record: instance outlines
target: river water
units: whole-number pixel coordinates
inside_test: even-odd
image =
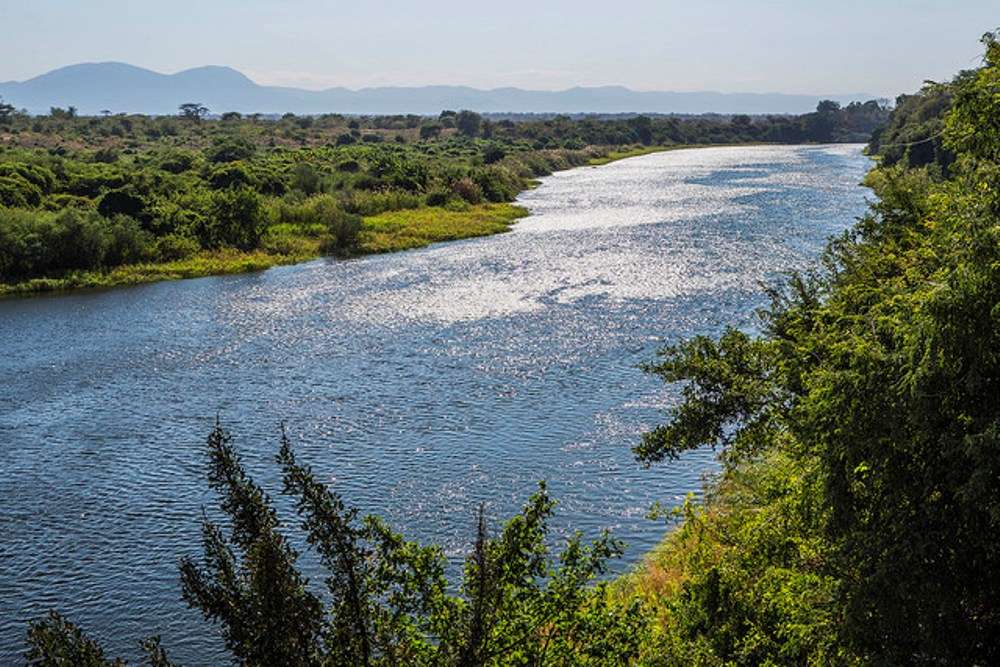
[[[507,234],[352,261],[320,260],[254,274],[171,282],[116,290],[0,300],[0,665],[19,661],[27,620],[58,608],[120,655],[134,656],[139,638],[157,631],[175,658],[191,666],[218,661],[219,643],[180,599],[177,560],[199,552],[199,512],[213,501],[204,488],[203,443],[217,414],[232,431],[251,471],[276,497],[279,490],[273,460],[283,419],[302,458],[362,510],[378,512],[409,536],[442,544],[451,560],[459,563],[473,535],[475,506],[484,501],[494,520],[511,515],[543,478],[559,501],[555,531],[581,530],[590,537],[607,527],[629,544],[621,569],[634,563],[663,535],[664,526],[644,517],[651,502],[681,500],[715,467],[712,451],[691,452],[679,461],[647,470],[636,464],[629,450],[676,399],[676,391],[636,368],[664,344],[731,325],[753,329],[753,309],[763,304],[760,282],[814,262],[827,238],[847,228],[864,209],[866,191],[858,185],[869,164],[858,145],[795,147],[723,147],[669,152],[555,174],[519,199],[533,213]]]

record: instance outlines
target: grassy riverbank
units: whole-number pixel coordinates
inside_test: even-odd
[[[229,248],[202,252],[181,260],[124,265],[107,271],[78,271],[56,278],[37,278],[15,283],[0,283],[0,295],[26,294],[85,288],[102,288],[199,277],[244,273],[311,260],[324,255],[321,237],[315,234],[293,233],[284,235],[271,248],[245,252]],[[358,235],[358,245],[350,251],[351,256],[399,251],[423,247],[436,242],[456,240],[505,232],[519,219],[529,214],[526,209],[510,204],[481,204],[468,206],[460,210],[451,210],[441,207],[426,207],[388,212],[365,218]]]
[[[324,227],[315,225],[273,225],[263,236],[260,248],[246,251],[230,248],[200,251],[187,258],[157,262],[140,262],[115,267],[109,270],[72,271],[57,277],[41,277],[13,282],[0,282],[0,295],[26,294],[76,289],[122,286],[161,281],[250,272],[311,260],[326,254],[349,257],[414,249],[435,243],[490,235],[505,232],[519,219],[528,215],[528,210],[510,203],[469,203],[454,197],[444,206],[420,206],[386,211],[362,218],[354,241],[349,248],[341,248],[329,253],[324,240]],[[657,146],[605,152],[606,149],[592,148],[586,151],[587,163],[596,166],[627,158],[680,147]],[[521,184],[525,189],[534,185],[534,181],[526,180]],[[580,165],[569,163],[565,167],[572,168]]]

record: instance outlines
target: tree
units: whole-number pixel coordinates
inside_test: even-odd
[[[180,116],[185,119],[196,122],[200,122],[209,112],[208,108],[200,103],[192,102],[184,103],[179,106]]]
[[[213,192],[211,197],[210,214],[200,225],[198,233],[203,246],[213,248],[227,246],[247,251],[258,247],[267,221],[260,197],[255,191],[247,187],[236,187]]]
[[[16,112],[16,110],[14,106],[8,103],[3,102],[2,96],[0,99],[0,124],[7,124]]]
[[[841,105],[837,102],[832,100],[822,100],[818,103],[816,111],[821,114],[833,114],[837,112],[841,109]]]
[[[629,125],[632,129],[638,142],[648,146],[652,141],[652,124],[651,119],[647,116],[637,116],[629,119]]]
[[[743,130],[750,128],[752,124],[752,119],[749,115],[743,114],[738,114],[731,117],[731,122],[734,127]]]
[[[480,129],[482,122],[482,117],[478,114],[474,112],[466,110],[461,110],[455,118],[455,126],[464,136],[473,137],[477,135]]]
[[[665,350],[650,370],[669,382],[684,382],[681,403],[671,410],[667,423],[648,434],[635,452],[645,463],[668,460],[701,445],[721,446],[725,472],[716,489],[721,524],[709,532],[725,536],[706,550],[717,555],[700,565],[670,613],[686,618],[691,638],[710,648],[719,663],[738,662],[765,644],[759,609],[774,617],[777,603],[800,616],[795,636],[820,636],[824,659],[788,660],[793,663],[844,661],[862,664],[996,664],[1000,659],[1000,541],[1000,366],[1000,328],[996,320],[1000,298],[1000,178],[1000,102],[1000,47],[987,40],[985,66],[952,81],[953,106],[944,115],[944,143],[957,157],[947,177],[930,169],[883,165],[867,177],[878,198],[852,231],[831,242],[819,272],[793,276],[771,291],[772,305],[761,313],[765,332],[757,338],[730,328],[717,340],[702,336]],[[748,662],[766,664],[801,644],[774,640],[770,652],[754,654]],[[928,119],[916,113],[898,127],[902,136]],[[807,608],[780,602],[790,589]],[[893,114],[909,114],[909,104],[900,104]],[[750,647],[743,637],[753,627]]]
[[[420,126],[420,138],[425,140],[435,138],[439,136],[442,130],[442,126],[437,123],[428,123]]]
[[[227,648],[237,662],[251,667],[328,665],[338,667],[413,665],[468,667],[518,665],[622,666],[634,664],[646,626],[637,603],[614,605],[605,584],[592,585],[610,559],[621,554],[621,545],[605,535],[586,547],[578,534],[570,537],[556,559],[548,555],[548,522],[555,505],[542,486],[496,537],[491,537],[484,511],[479,509],[475,542],[460,586],[450,586],[445,576],[445,559],[441,549],[407,541],[376,516],[361,517],[299,461],[283,432],[276,460],[282,471],[282,493],[295,500],[296,523],[327,574],[321,591],[308,585],[298,568],[298,553],[267,493],[246,473],[228,432],[217,425],[208,438],[208,483],[218,498],[223,521],[202,520],[202,557],[181,560],[183,599],[220,627]],[[37,665],[123,665],[106,659],[99,645],[61,617],[55,615],[31,625],[29,658]],[[170,662],[155,636],[143,642],[149,660],[162,667]]]

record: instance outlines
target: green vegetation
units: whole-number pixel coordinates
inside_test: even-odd
[[[345,255],[406,249],[439,241],[505,231],[517,215],[508,204],[536,178],[557,170],[685,145],[772,141],[783,142],[858,140],[884,121],[887,113],[875,101],[841,108],[831,102],[802,117],[586,118],[575,120],[565,117],[523,121],[491,120],[472,112],[443,112],[437,120],[411,116],[349,118],[337,115],[272,119],[228,113],[213,121],[202,104],[184,103],[177,117],[113,116],[80,118],[73,109],[53,109],[48,117],[31,117],[2,106],[0,116],[0,294],[115,284],[251,270],[326,254]]]
[[[375,516],[360,518],[337,494],[316,480],[309,467],[299,462],[284,435],[276,458],[284,476],[282,493],[294,499],[299,521],[282,522],[267,493],[247,475],[227,433],[218,425],[208,439],[208,483],[218,496],[222,523],[203,518],[203,557],[182,559],[180,570],[184,600],[221,628],[227,649],[239,664],[264,666],[343,665],[579,665],[610,666],[630,664],[637,654],[643,626],[638,604],[613,605],[605,583],[591,584],[604,572],[607,560],[621,554],[621,545],[606,535],[585,546],[578,535],[568,539],[556,559],[549,554],[547,522],[555,508],[543,485],[495,537],[491,537],[481,508],[476,539],[457,590],[445,577],[445,558],[440,548],[410,543]],[[106,659],[99,645],[58,614],[30,625],[28,659],[31,664],[94,667],[125,663]],[[310,586],[297,567],[298,555],[285,533],[295,523],[319,556],[326,575],[323,586]],[[171,664],[157,636],[141,642],[149,663],[163,667]]]
[[[652,638],[641,650],[647,664],[860,664],[996,664],[1000,659],[1000,541],[1000,223],[1000,43],[987,34],[985,67],[962,74],[945,87],[933,86],[898,107],[890,123],[892,136],[920,141],[901,153],[882,136],[872,145],[883,161],[867,180],[880,199],[854,229],[831,243],[817,272],[794,276],[772,292],[772,305],[762,313],[766,333],[756,338],[731,329],[718,339],[698,338],[668,349],[648,369],[669,382],[684,382],[683,401],[666,424],[647,435],[635,452],[647,464],[672,459],[683,451],[707,444],[721,447],[724,469],[700,506],[690,503],[680,511],[681,525],[618,590],[623,599],[640,599],[657,615]],[[921,153],[939,139],[929,128],[940,128],[942,149]]]

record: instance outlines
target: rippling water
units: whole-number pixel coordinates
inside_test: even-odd
[[[553,175],[520,199],[533,213],[508,234],[353,261],[324,260],[247,275],[174,282],[101,292],[0,301],[0,665],[14,662],[22,650],[26,621],[56,607],[101,638],[114,653],[135,656],[137,640],[154,631],[184,664],[210,664],[218,659],[219,641],[205,638],[200,617],[181,602],[176,560],[183,554],[198,555],[199,509],[212,501],[204,489],[202,444],[217,413],[232,428],[251,471],[277,496],[274,458],[279,420],[286,419],[301,456],[361,508],[381,513],[409,536],[441,543],[457,563],[471,539],[475,505],[484,500],[492,517],[509,517],[543,477],[560,503],[556,523],[560,531],[579,529],[592,536],[607,527],[629,543],[624,568],[658,540],[664,527],[643,517],[652,501],[681,499],[714,465],[711,451],[692,452],[672,464],[644,471],[628,450],[675,399],[675,391],[636,369],[662,345],[698,333],[716,333],[726,324],[753,328],[752,309],[762,304],[759,282],[814,261],[827,237],[848,227],[864,208],[865,191],[857,185],[869,165],[857,146],[711,148],[664,153]]]

